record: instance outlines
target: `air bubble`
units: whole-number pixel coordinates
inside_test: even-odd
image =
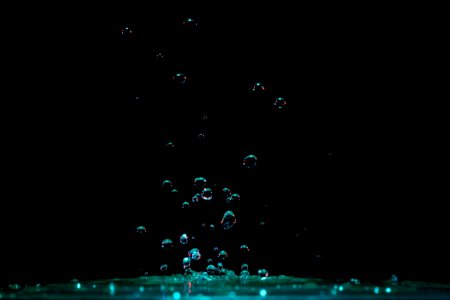
[[[226,211],[221,221],[221,223],[224,229],[227,230],[231,229],[237,221],[236,220],[235,214],[231,211]]]
[[[203,200],[207,200],[208,201],[212,199],[212,189],[210,188],[204,188],[202,191],[201,196]]]
[[[257,157],[254,155],[249,155],[245,157],[243,161],[243,166],[248,169],[254,168],[256,165],[257,161]]]
[[[162,248],[166,250],[169,250],[173,248],[173,243],[171,239],[164,239],[162,242]]]

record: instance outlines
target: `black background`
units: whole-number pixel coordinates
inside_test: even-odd
[[[4,35],[4,93],[2,97],[2,208],[1,277],[3,283],[64,281],[74,278],[123,277],[159,273],[161,239],[171,237],[176,243],[182,230],[200,230],[201,222],[219,222],[226,208],[218,195],[210,205],[188,215],[180,209],[181,203],[191,198],[193,178],[204,175],[216,190],[226,186],[241,194],[238,223],[232,232],[195,233],[204,256],[217,244],[230,251],[229,267],[237,271],[241,260],[235,250],[243,241],[251,247],[251,273],[264,266],[272,274],[384,280],[394,273],[403,279],[446,280],[446,221],[438,174],[437,117],[430,90],[424,79],[422,52],[425,47],[421,15],[409,7],[393,7],[326,5],[256,5],[247,9],[233,6],[211,7],[120,4],[98,8],[45,6],[8,9]],[[243,156],[254,153],[258,158],[257,168],[247,171],[241,166]],[[188,74],[188,85],[181,89],[170,79],[176,71]],[[171,179],[180,193],[167,195],[160,188],[163,179]],[[273,111],[272,102],[278,95],[286,98],[289,106],[282,112]],[[267,90],[262,97],[248,92],[255,81],[263,82]],[[134,228],[143,223],[148,229],[145,241],[137,242]],[[184,248],[179,250],[170,269],[180,273]],[[199,21],[196,29],[181,25],[186,16]],[[134,29],[133,36],[122,37],[119,30],[126,24]],[[168,140],[176,144],[173,152],[164,148]],[[165,55],[165,62],[155,60],[159,50]],[[205,141],[195,138],[205,131]]]

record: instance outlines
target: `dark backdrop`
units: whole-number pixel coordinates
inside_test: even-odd
[[[251,271],[264,266],[272,274],[342,278],[388,279],[393,272],[402,278],[446,280],[445,219],[434,162],[436,155],[434,113],[426,83],[418,79],[423,67],[419,54],[427,43],[418,41],[422,26],[420,16],[409,7],[390,7],[335,5],[268,6],[260,4],[248,9],[235,7],[155,6],[144,7],[125,4],[101,7],[10,7],[4,33],[6,81],[2,101],[2,147],[1,276],[4,283],[58,281],[79,278],[138,276],[145,271],[158,275],[160,263],[165,262],[159,251],[161,239],[169,237],[176,241],[183,230],[194,232],[205,259],[215,244],[230,250],[229,266],[237,272],[242,258],[235,251],[241,242],[251,247]],[[181,210],[182,201],[190,201],[194,177],[205,176],[215,191],[214,202],[194,213]],[[241,194],[237,224],[231,233],[220,230],[218,222],[226,208],[217,191],[226,186]],[[256,154],[259,163],[255,169],[245,170],[240,163],[246,154]],[[187,73],[188,86],[179,88],[170,78],[177,72]],[[172,179],[179,194],[164,193],[160,187],[163,179]],[[267,92],[260,96],[251,95],[250,88],[255,81],[263,81]],[[284,111],[274,111],[272,101],[280,95],[289,103]],[[142,223],[147,227],[147,237],[137,242],[134,228]],[[215,233],[201,232],[201,222],[217,224]],[[183,27],[182,20],[190,16],[199,22],[196,28]],[[122,36],[119,31],[125,24],[135,29],[132,36]],[[181,262],[175,259],[170,271],[181,272]],[[176,147],[169,152],[164,145],[172,140]],[[158,52],[165,54],[163,62],[155,59]],[[205,132],[205,140],[197,139],[200,132]]]

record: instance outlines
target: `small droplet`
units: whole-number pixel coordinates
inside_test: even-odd
[[[256,165],[257,161],[257,157],[254,155],[249,155],[245,157],[243,161],[243,166],[248,169],[254,168]]]
[[[213,262],[213,261],[210,257],[207,261],[208,264],[212,264]]]
[[[259,277],[268,277],[269,275],[268,271],[265,269],[259,269],[258,272]]]
[[[226,187],[222,189],[222,193],[224,194],[225,198],[230,197],[231,195],[231,189],[230,189]]]
[[[253,84],[251,91],[256,94],[257,94],[261,93],[265,91],[265,89],[264,85],[260,82],[257,82]]]
[[[186,74],[182,73],[176,73],[173,77],[174,82],[178,85],[180,85],[182,86],[187,84],[187,78]]]
[[[200,142],[206,141],[205,140],[206,136],[205,133],[201,132],[203,133],[199,133],[197,136],[197,140]]]
[[[210,188],[204,188],[202,191],[201,196],[203,200],[207,200],[208,201],[212,199],[212,189]]]
[[[182,208],[185,209],[189,208],[190,207],[190,203],[185,201],[185,202],[182,203]]]
[[[218,255],[218,258],[223,260],[227,258],[228,256],[227,252],[225,250],[221,250]]]
[[[241,252],[249,252],[250,250],[248,246],[244,244],[245,245],[241,245],[240,248]]]
[[[169,250],[173,248],[173,244],[172,240],[168,239],[164,239],[162,242],[162,248],[166,250]]]
[[[136,229],[136,231],[138,235],[142,235],[146,233],[146,228],[143,226],[138,226]]]
[[[192,198],[192,203],[198,203],[201,198],[202,198],[200,193],[195,194]]]
[[[241,270],[248,270],[249,267],[248,264],[242,264],[241,266]]]
[[[189,239],[187,234],[185,233],[181,235],[180,238],[180,243],[182,244],[186,244],[188,243],[188,239]]]
[[[351,278],[349,281],[350,284],[353,285],[360,285],[360,280],[356,278]]]
[[[164,180],[162,183],[162,187],[164,190],[168,190],[172,189],[173,185],[171,181],[169,180]]]
[[[198,177],[194,179],[194,188],[198,191],[200,191],[204,189],[206,185],[207,181],[204,177]]]
[[[218,262],[217,264],[217,268],[219,271],[223,269],[223,263],[222,262]]]
[[[231,229],[237,221],[236,220],[235,214],[231,211],[226,211],[221,221],[221,223],[224,229],[227,230]]]
[[[231,196],[226,198],[226,202],[229,204],[233,203],[234,202],[240,201],[240,195],[236,193],[233,193]]]
[[[397,276],[394,274],[392,274],[390,280],[392,285],[396,286],[397,284],[398,286],[398,281],[399,281]]]
[[[216,268],[214,265],[210,264],[209,264],[206,269],[207,273],[213,275],[217,273]]]
[[[170,192],[174,193],[178,193],[178,190],[176,189],[172,189],[172,191]]]
[[[162,272],[166,272],[168,269],[168,265],[166,264],[162,264],[160,267],[160,271]]]
[[[215,252],[219,252],[219,248],[217,246],[213,248],[214,253]]]
[[[278,97],[274,100],[273,105],[276,110],[281,110],[285,108],[287,104],[286,100],[282,97]]]
[[[166,151],[168,151],[169,152],[174,150],[175,148],[175,144],[172,142],[167,142],[165,146]]]
[[[193,259],[194,260],[199,260],[201,259],[201,255],[199,250],[198,248],[195,248],[191,249],[188,253],[189,257]]]
[[[261,297],[265,297],[267,294],[267,290],[265,289],[261,289],[259,293]]]
[[[184,269],[189,268],[190,268],[191,260],[191,258],[189,257],[185,257],[183,260],[183,265]]]

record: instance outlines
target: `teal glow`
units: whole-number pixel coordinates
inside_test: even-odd
[[[139,290],[142,294],[144,292],[144,288],[145,287],[141,286],[140,285]]]
[[[174,298],[172,299],[179,300],[181,298],[181,294],[177,291],[175,291],[172,296]]]
[[[109,289],[110,295],[114,295],[115,293],[115,287],[114,283],[111,282],[109,285]]]
[[[265,289],[261,289],[259,293],[261,295],[259,296],[265,297],[267,295],[267,291]]]
[[[374,293],[377,294],[379,294],[379,287],[375,287],[374,289]]]
[[[392,291],[390,287],[387,287],[385,290],[386,293],[391,293],[391,291]]]
[[[81,288],[81,284],[79,283],[77,283],[76,288],[79,289]]]
[[[341,293],[344,289],[344,287],[343,286],[339,286],[338,289]]]

